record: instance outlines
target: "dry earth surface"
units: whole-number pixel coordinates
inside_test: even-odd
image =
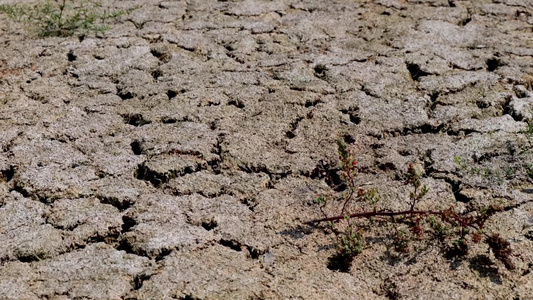
[[[0,299],[532,299],[533,291],[533,154],[531,137],[523,133],[533,114],[533,3],[529,0],[308,0],[236,1],[188,0],[180,1],[102,1],[105,8],[134,10],[113,20],[107,32],[83,36],[39,38],[3,13],[0,19]],[[341,135],[355,151],[360,166],[360,185],[379,187],[386,208],[404,208],[409,191],[400,178],[410,162],[425,168],[424,181],[431,189],[421,208],[445,208],[453,204],[466,212],[496,202],[506,209],[492,218],[488,230],[497,231],[511,243],[516,270],[508,271],[484,245],[474,245],[465,259],[446,259],[440,246],[427,240],[408,254],[398,254],[391,250],[390,227],[375,228],[363,253],[355,258],[348,273],[328,269],[328,258],[334,253],[332,235],[303,222],[320,216],[314,201],[318,193],[332,193],[331,175],[338,171],[335,140]],[[0,4],[22,2],[1,0]]]

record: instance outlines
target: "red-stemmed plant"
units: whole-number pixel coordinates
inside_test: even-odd
[[[442,241],[453,239],[448,245],[447,253],[451,256],[462,256],[468,254],[468,245],[469,241],[476,243],[483,242],[487,243],[497,259],[503,262],[507,269],[515,268],[510,258],[512,252],[509,243],[497,234],[489,234],[483,231],[484,225],[490,217],[503,209],[499,207],[491,206],[471,213],[460,213],[452,206],[443,210],[420,210],[417,206],[422,198],[428,194],[429,188],[421,182],[422,175],[411,163],[405,175],[405,184],[412,187],[406,209],[396,211],[388,209],[378,209],[377,205],[380,200],[379,194],[376,188],[365,189],[358,186],[356,180],[358,171],[356,166],[357,162],[352,152],[342,140],[337,140],[340,163],[340,175],[347,187],[340,197],[318,196],[317,201],[324,218],[312,220],[305,223],[312,224],[328,222],[328,228],[336,235],[336,252],[329,262],[337,269],[347,270],[354,257],[363,251],[365,244],[360,219],[373,220],[377,219],[394,224],[404,223],[410,225],[410,233],[394,226],[393,243],[394,249],[399,252],[409,252],[409,242],[413,239],[422,240],[426,238],[426,232],[432,232],[431,236]],[[326,211],[326,206],[336,200],[340,210],[338,215],[329,216]]]

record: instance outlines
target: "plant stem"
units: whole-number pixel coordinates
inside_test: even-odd
[[[405,210],[407,211],[389,212],[380,211],[368,212],[356,213],[348,215],[351,218],[368,218],[376,216],[387,216],[391,217],[401,215],[443,215],[445,211],[425,211],[409,210]],[[337,216],[331,217],[326,218],[318,219],[305,222],[305,224],[309,224],[321,222],[340,220],[345,218],[347,216],[341,215]]]
[[[60,6],[59,23],[59,27],[61,28],[63,24],[63,14],[66,4],[66,0],[63,0],[61,5]]]
[[[474,229],[480,232],[480,228],[474,224],[470,223],[465,223],[466,219],[460,216],[455,213],[449,214],[449,211],[420,211],[411,209],[411,210],[393,212],[395,211],[382,211],[364,212],[351,214],[347,217],[352,218],[369,218],[377,216],[386,217],[390,217],[394,219],[394,216],[399,216],[428,215],[438,215],[443,216],[448,215],[448,217],[458,222],[461,229],[461,236],[464,236],[464,231],[465,227],[469,227]],[[308,221],[303,224],[310,224],[322,222],[341,220],[348,216],[342,215],[330,217]],[[488,237],[487,233],[483,233],[484,235]]]

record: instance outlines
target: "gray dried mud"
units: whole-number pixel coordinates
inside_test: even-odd
[[[101,3],[112,10],[138,8],[114,20],[105,34],[39,39],[23,29],[25,25],[0,14],[0,299],[530,299],[533,294],[533,194],[531,137],[523,133],[533,116],[533,3],[528,0],[332,0],[215,1],[211,0],[161,1],[105,1]],[[432,189],[420,205],[425,208],[445,208],[453,204],[466,211],[496,203],[506,207],[487,226],[511,242],[516,270],[509,271],[483,246],[475,244],[464,260],[447,260],[438,245],[430,243],[408,254],[396,255],[386,237],[390,227],[372,229],[373,242],[355,259],[349,272],[329,270],[327,262],[334,250],[332,236],[302,223],[319,216],[314,200],[317,194],[333,192],[332,183],[315,171],[336,172],[336,138],[343,137],[355,151],[361,172],[359,184],[378,187],[388,208],[399,209],[406,204],[408,193],[400,178],[410,162],[425,168],[424,182]]]

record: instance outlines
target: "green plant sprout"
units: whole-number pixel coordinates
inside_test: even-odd
[[[483,165],[479,164],[476,165],[472,162],[468,162],[464,159],[458,156],[454,158],[456,164],[459,168],[462,174],[462,175],[467,174],[476,175],[481,177],[485,180],[495,182],[493,183],[503,184],[507,180],[512,180],[516,178],[526,178],[533,179],[533,165],[524,163],[516,164],[504,168],[502,167],[497,167],[487,164],[487,163]]]
[[[370,220],[379,219],[381,224],[389,223],[394,225],[393,246],[396,251],[401,253],[410,252],[409,244],[412,239],[425,240],[427,231],[433,238],[443,242],[450,239],[450,243],[442,243],[447,246],[447,254],[451,256],[462,256],[468,254],[468,245],[470,241],[477,243],[484,241],[493,252],[496,259],[502,261],[506,268],[513,270],[514,266],[510,258],[511,252],[510,244],[500,237],[498,233],[489,234],[484,231],[484,226],[491,216],[501,211],[500,207],[492,206],[469,213],[460,213],[452,206],[443,210],[421,210],[417,207],[423,197],[428,194],[429,189],[421,180],[422,174],[415,169],[414,165],[410,164],[405,176],[404,183],[412,188],[409,194],[409,199],[406,209],[396,211],[384,208],[378,209],[380,201],[379,193],[376,188],[364,189],[356,185],[357,163],[351,151],[342,140],[338,140],[339,163],[342,180],[346,183],[347,188],[340,196],[334,197],[319,195],[317,199],[323,218],[305,222],[310,225],[328,221],[328,227],[336,236],[336,252],[330,259],[330,268],[344,271],[348,270],[353,258],[362,252],[366,245],[362,227],[364,219]],[[336,203],[340,210],[338,215],[330,216],[326,213],[326,208],[331,202]],[[410,227],[409,231],[398,228],[399,224],[406,224]],[[456,162],[462,163],[462,159],[455,157]]]
[[[464,162],[460,156],[455,156],[454,159],[455,163],[462,169],[465,170],[467,168],[467,164]]]

